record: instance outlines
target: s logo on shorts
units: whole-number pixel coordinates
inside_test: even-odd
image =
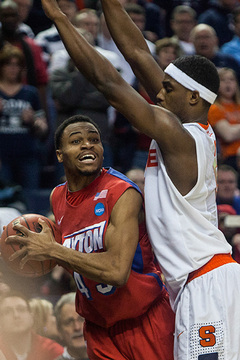
[[[101,203],[97,203],[94,209],[94,212],[96,216],[100,216],[105,212],[105,208],[103,204]]]

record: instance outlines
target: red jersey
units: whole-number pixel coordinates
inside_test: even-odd
[[[100,284],[81,275],[74,272],[73,275],[77,285],[76,306],[77,312],[87,320],[103,327],[109,327],[121,320],[135,318],[145,313],[154,302],[166,295],[166,291],[162,284],[160,271],[158,271],[154,263],[154,258],[151,246],[146,231],[145,222],[139,226],[139,241],[133,261],[130,275],[127,283],[123,286],[119,288],[110,285]],[[111,169],[103,169],[101,175],[85,188],[79,191],[70,194],[70,203],[67,199],[69,195],[67,187],[67,183],[57,186],[54,190],[52,197],[52,204],[57,226],[59,226],[62,233],[62,245],[85,253],[100,252],[105,252],[105,247],[104,240],[112,210],[115,204],[122,194],[129,188],[134,188],[140,192],[137,186],[124,175],[110,168]]]

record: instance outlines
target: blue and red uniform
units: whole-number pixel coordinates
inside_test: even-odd
[[[74,272],[73,275],[77,285],[76,306],[78,313],[86,319],[85,333],[88,346],[90,359],[146,359],[146,357],[153,359],[173,359],[171,351],[174,323],[174,317],[168,302],[168,295],[161,280],[161,274],[154,264],[154,258],[144,222],[139,227],[139,241],[133,261],[130,275],[127,283],[119,288],[109,285],[98,283]],[[52,204],[56,222],[62,232],[63,246],[87,253],[98,252],[105,252],[104,240],[113,207],[122,194],[128,189],[133,187],[140,192],[137,186],[122,174],[110,168],[102,170],[101,175],[85,188],[71,194],[67,188],[67,183],[57,186],[52,194]],[[149,320],[149,315],[152,310],[154,319],[151,324]],[[135,328],[131,335],[129,330]],[[133,344],[137,348],[133,351]],[[129,335],[124,336],[127,330]],[[127,345],[129,341],[129,350]]]

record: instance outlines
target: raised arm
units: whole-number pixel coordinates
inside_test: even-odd
[[[56,0],[42,0],[43,7],[46,14],[55,24],[63,41],[66,48],[75,64],[81,73],[102,93],[112,106],[125,116],[131,124],[143,133],[156,140],[160,148],[168,170],[169,175],[179,190],[186,194],[192,187],[196,180],[196,166],[195,143],[192,137],[183,127],[176,115],[160,106],[151,105],[125,81],[111,63],[94,49],[81,35],[61,11],[58,6]],[[155,62],[146,48],[143,41],[141,50],[135,50],[142,56],[141,67],[149,66],[148,60],[151,59],[152,69],[149,74],[156,79],[158,75],[153,69]],[[184,107],[180,109],[184,117]],[[139,34],[134,25],[133,29]],[[185,171],[181,168],[183,163]],[[185,91],[184,96],[189,96]],[[165,92],[170,90],[164,88]],[[124,12],[120,13],[125,16]],[[159,74],[159,67],[157,67]],[[189,177],[190,168],[191,172]]]
[[[117,46],[131,67],[136,76],[142,84],[154,102],[158,93],[162,86],[163,72],[150,52],[146,42],[141,32],[131,19],[118,0],[101,0],[102,7],[107,25],[110,33]]]
[[[67,50],[72,59],[79,70],[105,97],[111,105],[124,115],[136,128],[153,139],[158,133],[162,136],[162,129],[156,130],[157,123],[156,120],[155,112],[159,111],[164,114],[168,113],[163,109],[154,110],[156,109],[145,101],[142,96],[135,91],[130,85],[126,83],[118,72],[107,59],[94,49],[77,30],[59,8],[56,0],[42,0],[43,7],[46,14],[55,24]],[[151,54],[147,53],[150,58]]]

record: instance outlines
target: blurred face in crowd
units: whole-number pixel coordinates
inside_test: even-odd
[[[14,7],[12,6],[5,6],[2,4],[1,3],[0,14],[0,20],[2,24],[2,28],[6,36],[10,36],[14,34],[18,27],[19,22],[19,18],[17,6],[16,3]]]
[[[33,317],[28,305],[25,300],[16,296],[8,297],[2,300],[0,304],[0,324],[1,322],[0,332],[6,336],[10,338],[17,336],[17,337],[24,334],[28,334],[31,330],[33,326]]]
[[[100,21],[98,17],[98,16],[93,13],[83,13],[85,12],[78,14],[75,19],[75,24],[76,26],[86,30],[92,34],[93,35],[94,39],[96,39],[99,31]]]
[[[184,13],[179,13],[175,15],[174,19],[171,20],[171,27],[174,33],[180,40],[188,42],[190,37],[190,33],[193,28],[196,24],[196,22],[192,15],[186,12]]]
[[[160,50],[159,51],[156,56],[157,56],[157,60],[160,66],[163,70],[173,61],[177,58],[177,52],[175,47],[170,45],[164,47]]]
[[[219,169],[217,179],[218,188],[217,191],[217,196],[222,199],[220,200],[230,201],[234,197],[236,189],[237,189],[237,182],[235,174],[231,171],[223,171]]]
[[[32,7],[32,0],[13,0],[17,3],[18,7],[18,13],[20,22],[24,22],[28,17],[30,11]]]
[[[74,303],[66,303],[61,309],[61,314],[60,318],[61,318],[60,324],[59,331],[62,337],[63,343],[67,346],[69,354],[73,356],[80,355],[80,352],[86,352],[86,347],[83,334],[83,328],[84,320],[76,311]]]
[[[219,95],[225,99],[226,100],[232,100],[235,95],[237,91],[238,86],[237,83],[237,79],[235,75],[232,70],[225,70],[221,69],[221,73],[219,73],[220,79]]]
[[[77,11],[77,8],[75,2],[70,0],[58,0],[58,3],[59,7],[63,13],[67,16],[71,23],[74,19]]]
[[[193,42],[195,49],[197,55],[200,55],[210,59],[213,57],[216,51],[218,43],[218,41],[217,37],[212,29],[208,25],[202,24],[200,24],[195,27],[191,33],[191,41]]]
[[[139,14],[131,12],[130,11],[128,15],[131,17],[132,20],[139,29],[143,32],[145,29],[146,19],[144,14]]]

